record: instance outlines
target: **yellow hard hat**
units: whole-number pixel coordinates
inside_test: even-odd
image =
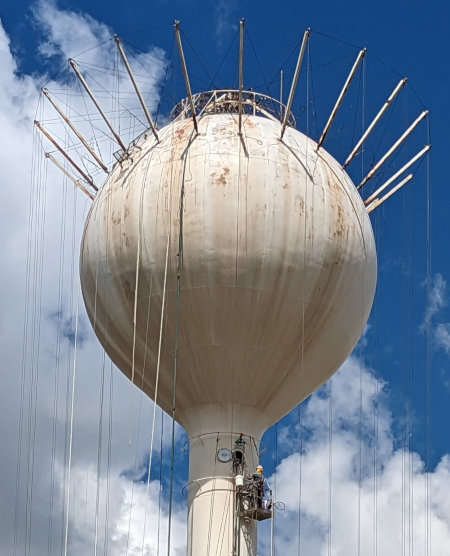
[[[258,465],[256,468],[256,472],[258,473],[262,473],[263,471],[263,467],[262,465]]]

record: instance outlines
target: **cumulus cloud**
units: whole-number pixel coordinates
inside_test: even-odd
[[[0,193],[3,244],[0,282],[3,292],[0,315],[0,351],[2,355],[2,371],[0,435],[4,454],[0,479],[0,554],[7,554],[61,554],[68,523],[68,554],[92,553],[96,543],[100,554],[106,545],[110,554],[140,554],[144,542],[144,554],[155,553],[158,523],[161,550],[167,545],[167,480],[161,498],[159,479],[151,477],[149,497],[146,484],[139,479],[148,463],[153,404],[107,362],[90,329],[82,304],[77,275],[79,242],[89,203],[43,156],[41,140],[46,151],[53,148],[33,134],[33,119],[54,120],[52,131],[60,139],[67,135],[51,106],[44,111],[38,102],[41,85],[48,79],[46,75],[21,75],[11,52],[9,38],[0,24],[0,117],[2,185]],[[82,13],[60,10],[54,2],[39,1],[33,13],[43,37],[40,49],[42,56],[51,56],[58,65],[89,47],[109,41],[79,57],[80,65],[96,64],[106,68],[115,55],[111,31],[103,24]],[[151,110],[158,99],[159,84],[165,68],[164,51],[151,48],[137,60],[150,69],[140,79]],[[86,111],[85,101],[68,81],[67,74],[46,82],[51,91],[65,90],[67,113],[72,116]],[[185,509],[177,483],[172,522],[173,554],[182,554],[185,541]],[[167,431],[170,424],[158,409],[153,461],[159,464],[161,446],[166,459],[170,434],[161,440],[162,425]],[[136,101],[126,76],[116,72],[123,97],[120,109],[124,112]],[[111,75],[105,72],[103,77],[96,76],[97,88],[111,89]],[[180,446],[180,430],[177,426],[177,458],[184,467],[186,458]],[[135,125],[129,136],[140,131]],[[107,158],[109,147],[104,147],[103,154]],[[147,520],[145,537],[143,519]],[[74,400],[72,413],[72,383]]]
[[[33,11],[36,24],[42,31],[42,40],[39,45],[39,51],[46,60],[53,58],[60,68],[57,77],[46,82],[45,87],[56,103],[68,117],[108,168],[115,162],[113,152],[119,150],[119,141],[111,141],[112,135],[110,129],[100,116],[92,101],[69,67],[68,60],[72,59],[83,76],[108,120],[125,147],[149,126],[125,67],[118,59],[118,52],[113,40],[113,31],[103,24],[84,14],[71,11],[60,10],[53,1],[38,0]],[[160,85],[166,69],[167,61],[164,50],[153,46],[146,52],[136,52],[122,44],[134,69],[134,75],[149,111],[154,113],[158,105]],[[41,104],[37,118],[51,134],[61,144],[80,167],[99,185],[104,179],[104,174],[99,167],[79,141],[57,115],[53,106],[45,100]],[[43,138],[44,147],[49,151],[55,148]]]
[[[447,306],[447,282],[440,273],[436,273],[432,278],[430,295],[429,308],[428,312],[426,316],[426,322],[431,319],[443,308]]]
[[[215,27],[216,40],[220,47],[225,42],[231,34],[237,27],[237,20],[235,19],[235,15],[237,7],[237,0],[217,0],[215,7]]]
[[[448,355],[450,352],[450,323],[439,323],[436,327],[435,335],[435,339],[437,346],[441,347]]]
[[[433,554],[442,555],[447,554],[450,538],[450,518],[448,497],[442,494],[449,486],[449,458],[445,455],[434,471],[426,470],[420,455],[402,447],[395,447],[393,431],[393,418],[387,404],[386,384],[375,376],[360,360],[350,357],[329,384],[313,395],[305,409],[301,424],[304,441],[302,451],[298,451],[298,430],[282,437],[290,440],[293,453],[282,460],[270,480],[276,487],[275,498],[286,503],[286,510],[276,514],[277,549],[280,553],[293,554],[300,548],[301,552],[312,554],[327,554],[330,542],[333,554],[400,554],[404,551],[425,552],[432,538]]]
[[[160,496],[160,485],[158,481],[151,481],[148,490],[146,484],[133,482],[120,476],[112,476],[108,483],[104,476],[97,481],[96,469],[81,467],[74,470],[73,482],[74,486],[70,494],[72,499],[68,554],[86,554],[92,552],[95,546],[98,554],[106,553],[116,556],[166,553],[168,541],[168,512],[167,505],[160,507],[158,503]],[[184,509],[176,505],[172,517],[171,545],[174,556],[184,556],[186,530]],[[61,553],[61,546],[57,546],[59,553]],[[100,500],[100,513],[97,508]]]
[[[448,305],[448,291],[447,282],[444,278],[441,273],[436,273],[431,279],[429,299],[429,304],[426,311],[424,321],[421,327],[422,332],[428,325],[430,328],[435,347],[442,350],[448,354],[450,353],[450,322],[435,322],[438,316]]]
[[[66,10],[60,10],[54,1],[40,0],[34,6],[34,16],[42,34],[42,40],[39,46],[40,53],[46,58],[56,56],[60,62],[83,52],[85,61],[92,64],[101,62],[105,52],[96,47],[101,43],[111,41],[112,35],[111,30],[104,24],[94,19],[87,14]]]
[[[67,526],[68,554],[107,553],[113,556],[127,554],[152,554],[166,551],[168,527],[167,486],[152,474],[147,496],[146,473],[153,405],[107,362],[87,324],[77,282],[78,244],[89,201],[35,155],[32,169],[28,154],[33,152],[32,125],[41,85],[47,76],[19,75],[5,30],[0,25],[0,118],[2,183],[0,201],[4,208],[1,225],[4,258],[0,274],[3,295],[0,316],[0,344],[2,371],[0,435],[4,455],[0,477],[0,554],[21,554],[31,547],[34,554],[62,554]],[[331,404],[326,385],[304,405],[301,425],[281,425],[280,442],[286,455],[270,479],[277,499],[285,502],[286,510],[276,515],[276,549],[279,554],[296,554],[299,543],[304,554],[326,554],[329,541],[334,555],[358,554],[374,554],[399,554],[413,546],[416,553],[425,553],[425,519],[432,523],[433,555],[447,554],[450,540],[449,517],[450,458],[446,455],[433,471],[426,470],[419,455],[396,446],[386,384],[360,360],[351,357],[331,382]],[[108,27],[84,14],[60,10],[54,2],[37,2],[34,15],[43,35],[40,52],[61,61],[105,40],[104,48],[89,50],[78,60],[86,66],[112,63],[113,51]],[[159,85],[165,65],[163,51],[152,49],[138,60],[152,70],[141,77],[151,109],[156,106]],[[185,549],[186,515],[184,503],[177,497],[172,517],[172,555],[182,555]],[[438,274],[433,281],[429,320],[446,304],[446,281]],[[168,440],[159,436],[171,425],[159,412],[154,461],[166,465]],[[228,30],[234,4],[217,3],[217,31],[222,35]],[[81,114],[85,101],[74,95],[66,106],[71,114]],[[185,471],[181,432],[177,429],[177,464]],[[444,323],[435,329],[442,346],[447,344],[450,331]],[[267,531],[262,527],[260,554],[269,555]],[[120,90],[132,92],[123,75],[119,75]],[[47,84],[50,90],[57,90],[62,84],[56,79]],[[123,107],[132,107],[131,95],[124,94]],[[83,342],[75,344],[75,328],[82,333]],[[177,479],[175,491],[180,492],[184,476]],[[107,159],[109,146],[98,151]],[[108,75],[101,86],[112,87]],[[301,451],[298,439],[301,431],[304,440]]]

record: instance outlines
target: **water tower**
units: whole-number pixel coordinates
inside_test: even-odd
[[[324,150],[322,143],[365,51],[358,55],[318,142],[297,131],[291,107],[309,32],[304,35],[287,104],[243,87],[243,21],[241,21],[239,89],[192,93],[176,22],[175,30],[188,96],[174,107],[169,123],[158,131],[147,110],[150,130],[117,155],[118,161],[94,199],[86,224],[81,249],[80,272],[84,301],[96,335],[116,366],[186,429],[189,438],[188,529],[188,555],[256,556],[257,521],[271,517],[271,503],[262,505],[252,474],[259,462],[259,446],[263,432],[334,374],[353,349],[368,319],[376,287],[376,250],[368,212],[410,179],[410,175],[381,198],[379,190],[365,202],[340,163]],[[356,146],[356,152],[402,86],[401,81]],[[142,104],[142,99],[118,39],[118,47]],[[90,92],[76,65],[72,64],[84,87]],[[404,134],[409,134],[425,113]]]

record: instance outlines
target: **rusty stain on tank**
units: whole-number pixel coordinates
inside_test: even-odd
[[[298,194],[295,197],[295,206],[298,207],[299,214],[302,215],[304,212],[305,203],[303,198]]]
[[[179,140],[182,140],[184,136],[185,133],[185,129],[184,128],[180,128],[175,131],[176,138]]]
[[[124,280],[124,292],[126,299],[130,301],[134,301],[134,291],[132,290],[130,282],[128,280]]]
[[[332,235],[334,238],[348,236],[348,231],[345,225],[345,211],[342,204],[342,199],[344,195],[343,186],[332,170],[325,164],[326,177],[326,181],[330,191],[336,199],[336,204],[330,202],[330,207],[336,211],[335,229]]]
[[[227,167],[226,166],[223,170],[223,172],[216,181],[218,185],[222,185],[225,186],[227,182],[226,179],[226,178],[230,172],[230,169]]]
[[[344,210],[341,204],[337,204],[337,210],[336,227],[334,233],[333,232],[333,237],[343,237],[345,234],[346,229],[345,224],[345,217]]]

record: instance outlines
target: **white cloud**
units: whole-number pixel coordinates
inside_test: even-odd
[[[331,537],[332,555],[376,554],[382,555],[415,552],[424,554],[427,541],[432,543],[433,555],[447,555],[450,539],[450,504],[446,493],[450,485],[450,461],[448,455],[444,457],[434,471],[426,472],[420,456],[403,448],[394,448],[391,413],[386,405],[385,385],[357,359],[351,356],[332,380],[331,400],[332,416],[331,449],[330,444],[329,416],[330,400],[324,393],[328,387],[314,394],[306,407],[302,421],[305,440],[302,454],[296,451],[281,461],[270,481],[276,485],[276,499],[286,504],[286,510],[276,515],[277,549],[281,553],[291,554],[297,552],[299,526],[301,531],[300,549],[303,553],[328,555],[328,542]],[[426,537],[426,523],[431,523],[429,538]]]
[[[436,345],[444,350],[448,355],[450,352],[450,323],[440,323],[436,325],[435,335],[435,339]]]
[[[221,45],[226,42],[231,33],[237,29],[238,24],[237,20],[233,19],[237,6],[236,0],[217,0],[215,7],[215,32],[217,43]]]
[[[38,0],[33,11],[36,23],[42,31],[43,39],[39,46],[40,53],[46,58],[55,57],[61,69],[56,78],[46,82],[45,86],[56,102],[108,167],[115,161],[111,153],[119,149],[119,145],[111,140],[111,133],[67,63],[68,58],[74,59],[110,123],[126,146],[142,132],[148,128],[148,124],[124,65],[118,58],[118,52],[113,40],[113,31],[103,24],[84,14],[59,9],[53,1]],[[152,47],[146,52],[135,53],[124,44],[135,78],[150,112],[155,112],[159,101],[159,89],[167,64],[165,53],[161,48]],[[43,101],[37,118],[44,126],[69,152],[79,166],[87,171],[99,186],[105,177],[88,154],[77,138],[63,126],[49,102]],[[47,150],[55,150],[44,138],[43,142]]]
[[[131,481],[136,464],[142,473],[148,457],[153,404],[120,374],[106,366],[101,426],[102,446],[99,460],[101,505],[96,513],[97,469],[99,437],[102,353],[89,327],[77,286],[78,244],[89,201],[45,161],[39,141],[33,141],[33,125],[41,84],[48,78],[44,75],[21,75],[11,54],[9,38],[0,24],[0,136],[3,145],[0,151],[2,217],[0,224],[3,242],[0,282],[3,292],[0,315],[0,352],[2,356],[2,371],[0,435],[3,457],[0,479],[0,554],[24,554],[28,546],[34,554],[61,554],[64,535],[64,498],[67,486],[72,373],[74,364],[73,337],[75,318],[79,306],[77,365],[74,411],[68,545],[70,554],[93,553],[96,514],[99,520],[98,536],[102,554],[105,531],[106,501],[109,498],[108,540],[109,554],[124,555],[128,544],[129,554],[141,554],[146,485]],[[43,56],[54,56],[57,63],[113,36],[106,26],[83,14],[58,9],[55,3],[40,1],[34,11],[37,24],[44,36],[41,51]],[[165,490],[160,514],[158,504],[159,483],[152,481],[148,500],[145,554],[154,553],[155,528],[160,515],[160,547],[166,546],[168,517]],[[166,64],[163,50],[151,48],[131,61],[145,63],[149,71],[139,77],[152,109],[157,104],[159,85]],[[184,507],[176,497],[172,521],[174,554],[182,554],[185,541]],[[107,67],[116,54],[112,40],[108,44],[85,53],[80,59],[80,64],[100,64]],[[123,101],[121,110],[136,101],[124,72],[118,74]],[[161,412],[157,411],[154,462],[159,462]],[[69,114],[86,110],[80,96],[73,90]],[[67,77],[62,76],[46,84],[50,90],[67,89]],[[56,118],[49,106],[46,117],[40,105],[37,119]],[[177,459],[186,459],[179,444],[181,430],[177,427]],[[107,89],[112,87],[107,73],[97,84]],[[51,128],[57,136],[65,136],[59,123]],[[128,540],[130,505],[133,498],[130,536]],[[23,336],[24,306],[28,312]],[[163,450],[167,448],[169,434],[163,440]],[[22,351],[25,356],[22,376]],[[110,398],[111,375],[114,379]]]
[[[83,554],[92,553],[95,543],[99,554],[107,553],[113,556],[158,554],[158,543],[160,553],[166,553],[168,540],[168,513],[166,505],[160,508],[158,503],[160,486],[156,480],[151,482],[148,494],[146,483],[133,483],[121,476],[111,476],[108,485],[106,478],[102,477],[99,484],[100,513],[96,520],[97,492],[97,477],[95,468],[80,467],[74,470],[73,484],[78,486],[78,493],[75,487],[71,492],[72,497],[70,530],[68,554]],[[171,546],[174,556],[184,555],[185,551],[184,539],[186,534],[185,516],[183,507],[175,505],[172,516]],[[106,502],[109,506],[109,517],[106,521]]]
[[[441,309],[447,305],[447,282],[440,273],[436,273],[432,279],[430,299],[430,312],[429,317],[431,318]]]
[[[38,175],[48,174],[48,179],[34,182],[30,192],[32,124],[42,78],[18,75],[7,36],[0,25],[0,123],[2,183],[0,205],[8,208],[2,212],[3,259],[0,274],[2,297],[0,317],[0,351],[2,355],[2,371],[0,435],[3,457],[0,479],[0,554],[12,554],[15,533],[19,555],[28,542],[34,554],[48,554],[48,530],[52,529],[50,554],[60,554],[64,528],[64,493],[68,482],[67,467],[71,375],[74,357],[70,331],[58,341],[58,329],[64,321],[72,324],[79,298],[72,281],[77,272],[78,245],[83,219],[89,204],[83,196],[73,193],[71,184],[63,184],[60,175],[43,165]],[[329,528],[329,463],[331,455],[331,526],[333,554],[357,554],[358,510],[360,506],[361,555],[373,554],[374,520],[379,554],[399,554],[412,538],[415,553],[424,553],[424,533],[427,514],[426,479],[431,487],[429,514],[434,556],[448,553],[450,504],[447,494],[450,487],[450,461],[447,455],[428,476],[419,455],[394,447],[392,416],[386,405],[386,385],[356,358],[350,358],[332,382],[332,451],[329,447],[327,386],[312,397],[303,409],[304,451],[299,455],[295,426],[283,428],[279,441],[291,452],[276,468],[277,499],[286,502],[287,510],[276,517],[277,554],[296,554],[300,508],[301,547],[304,554],[326,554]],[[118,373],[113,373],[112,404],[109,399],[111,370],[106,366],[99,482],[97,478],[102,354],[87,325],[84,344],[78,348],[69,515],[69,554],[93,553],[97,527],[99,554],[107,542],[110,555],[136,554],[140,554],[145,514],[147,510],[145,554],[154,553],[159,519],[160,545],[163,553],[167,537],[167,502],[165,494],[159,511],[159,482],[151,481],[149,499],[144,484],[132,481],[147,459],[153,405]],[[55,4],[41,1],[36,6],[35,15],[44,32],[41,54],[68,58],[107,38],[110,32],[105,25],[83,14],[59,10]],[[25,381],[21,379],[22,328],[28,241],[27,227],[30,220],[32,232],[45,233],[45,253],[39,235],[31,234],[31,282]],[[173,554],[183,554],[185,541],[185,508],[177,501],[173,517]],[[155,104],[164,63],[161,51],[149,50],[158,58],[147,77],[141,78]],[[441,275],[435,275],[428,320],[446,305],[446,283]],[[112,42],[102,48],[86,52],[83,59],[85,64],[109,63],[113,55]],[[229,28],[232,5],[219,2],[217,9],[217,30],[222,34]],[[16,501],[16,458],[19,441],[21,448],[19,497]],[[443,324],[436,329],[443,345],[448,341],[449,329]],[[22,386],[24,390],[22,436],[18,436]],[[28,210],[30,197],[46,210],[39,213]],[[72,97],[71,112],[81,111],[80,98]],[[269,554],[263,528],[262,554]],[[47,86],[56,89],[61,85],[55,80]],[[410,537],[408,527],[412,519],[415,525]],[[58,293],[60,280],[63,286],[60,302]],[[50,513],[50,494],[53,492],[53,509]],[[101,502],[97,513],[97,488]],[[14,514],[16,502],[18,511],[16,524]],[[87,322],[82,308],[79,317]],[[36,278],[42,275],[42,289]],[[61,241],[62,222],[66,229]],[[55,385],[59,393],[55,403]],[[154,448],[159,449],[159,435]],[[144,55],[139,60],[148,64]]]
[[[424,321],[419,329],[423,332],[427,326],[430,328],[431,335],[434,342],[434,346],[445,351],[448,355],[450,352],[450,322],[440,322],[436,323],[436,316],[442,312],[448,305],[447,281],[444,278],[441,273],[437,273],[431,278],[428,306],[425,313]]]
[[[446,307],[448,303],[447,296],[447,282],[440,273],[437,273],[431,278],[429,300],[429,304],[425,313],[424,321],[421,327],[422,330],[428,325],[430,324],[434,316],[442,309]]]
[[[56,56],[63,61],[82,52],[88,51],[85,56],[86,61],[93,64],[101,62],[103,51],[96,47],[102,42],[111,41],[112,33],[106,25],[97,21],[88,15],[67,10],[60,10],[54,1],[39,0],[35,5],[34,14],[36,21],[39,26],[43,36],[39,49],[44,57]]]

